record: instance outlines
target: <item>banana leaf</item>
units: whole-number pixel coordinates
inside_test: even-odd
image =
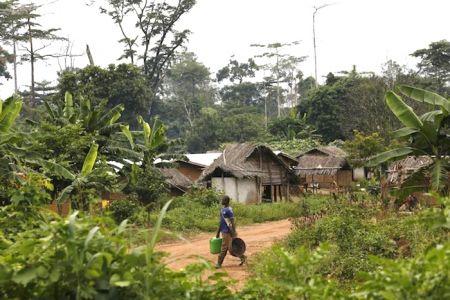
[[[419,118],[414,112],[411,107],[406,104],[398,95],[391,91],[386,93],[386,102],[389,107],[399,120],[403,124],[408,127],[420,130],[422,126],[422,122]]]
[[[128,140],[132,149],[134,149],[135,145],[134,142],[133,137],[129,129],[129,125],[121,125],[121,130],[122,132]]]
[[[439,127],[435,126],[435,123],[433,122],[424,121],[423,124],[422,128],[421,133],[425,138],[429,145],[431,147],[436,144],[438,136]]]
[[[53,121],[54,119],[55,121],[56,117],[55,113],[48,102],[44,98],[43,102],[47,112],[50,116]]]
[[[73,105],[74,107],[73,101],[73,97],[71,93],[67,92],[65,94],[65,106],[63,110],[63,114],[66,119],[71,119],[74,113],[74,110]]]
[[[419,131],[416,129],[407,127],[403,127],[405,128],[402,128],[393,132],[392,135],[393,138],[400,138],[404,137],[409,136],[414,133],[416,133]]]
[[[438,127],[440,124],[440,123],[444,117],[444,115],[442,111],[440,110],[434,110],[436,111],[432,111],[425,113],[421,116],[420,115],[420,120],[423,122],[427,121],[432,122],[438,123]]]
[[[444,160],[446,159],[435,159],[434,164],[432,165],[430,170],[431,174],[431,185],[433,190],[437,192],[441,192],[445,187],[448,182],[448,171],[449,173],[448,162]]]
[[[406,85],[401,85],[397,87],[403,94],[417,101],[426,103],[439,106],[446,111],[447,115],[450,111],[450,101],[443,97],[435,93],[425,90]]]
[[[124,124],[119,123],[115,123],[113,124],[107,125],[101,128],[99,132],[100,134],[105,136],[109,136],[114,133],[119,131],[122,128],[120,127]]]
[[[70,180],[74,180],[76,177],[74,174],[61,165],[50,161],[44,160],[40,159],[42,160],[38,160],[38,163],[43,167],[46,172],[50,173],[55,176]]]
[[[80,97],[80,119],[83,120],[83,123],[85,127],[87,126],[89,118],[91,117],[91,105],[90,100],[83,97]]]
[[[119,104],[104,114],[100,117],[97,123],[99,127],[102,127],[108,125],[114,124],[120,117],[124,109],[124,106],[121,104]]]
[[[144,143],[148,148],[150,145],[150,137],[152,133],[152,129],[148,123],[144,121],[144,120],[140,115],[138,118],[139,123],[141,124],[143,128],[144,138]]]
[[[61,192],[56,200],[57,203],[62,203],[66,201],[68,199],[75,188],[75,186],[73,185],[69,185],[61,191]]]
[[[17,99],[11,99],[13,100],[5,102],[6,106],[3,109],[0,115],[0,132],[6,133],[11,127],[20,113],[22,108],[22,101],[21,101]]]
[[[81,173],[81,176],[85,177],[91,173],[95,164],[98,152],[98,144],[94,143],[93,143],[84,161]]]
[[[383,163],[396,158],[400,158],[408,155],[414,152],[416,150],[410,147],[402,147],[404,148],[399,148],[383,152],[372,157],[368,160],[367,165],[368,167],[372,167],[377,166]]]

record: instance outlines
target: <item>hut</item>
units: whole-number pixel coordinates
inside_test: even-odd
[[[406,180],[410,178],[414,174],[422,169],[427,167],[432,164],[433,160],[428,156],[409,156],[405,158],[394,162],[390,164],[387,173],[387,186],[391,188],[402,187]],[[425,182],[424,185],[425,188]]]
[[[274,151],[274,152],[284,163],[292,168],[296,167],[298,164],[298,163],[297,159],[281,151]]]
[[[298,161],[298,165],[295,169],[300,178],[300,182],[306,186],[316,187],[320,188],[329,189],[340,187],[347,187],[351,185],[353,180],[353,172],[346,158],[347,156],[346,152],[334,146],[326,146],[322,147],[318,147],[301,154],[297,157]]]
[[[222,191],[236,201],[243,203],[259,203],[263,201],[274,202],[286,200],[290,199],[289,191],[289,187],[291,183],[295,182],[296,177],[287,164],[282,160],[269,148],[262,145],[250,143],[242,143],[228,145],[219,157],[209,166],[203,172],[198,181],[208,184],[206,186]]]
[[[173,196],[179,196],[185,194],[194,182],[191,180],[177,169],[175,168],[160,168],[159,170],[162,174],[164,178],[170,189],[170,194]]]

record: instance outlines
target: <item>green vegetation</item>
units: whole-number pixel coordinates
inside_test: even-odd
[[[91,216],[79,216],[76,211],[65,219],[34,206],[20,206],[12,205],[0,209],[0,221],[3,228],[15,228],[0,235],[0,292],[3,297],[26,299],[35,298],[60,299],[92,299],[96,298],[115,299],[137,298],[142,299],[163,299],[184,298],[186,294],[195,299],[202,298],[229,297],[231,292],[225,288],[225,283],[220,276],[214,276],[209,279],[200,279],[206,266],[192,266],[181,272],[171,271],[161,263],[162,254],[154,252],[155,239],[158,228],[147,234],[146,245],[142,247],[131,249],[126,238],[128,229],[126,221],[117,226],[109,218],[98,218]]]
[[[325,81],[303,74],[301,63],[308,58],[294,48],[299,42],[253,44],[256,54],[241,61],[233,57],[215,74],[186,48],[190,32],[182,18],[196,6],[196,1],[110,0],[88,2],[108,18],[121,36],[118,43],[123,47],[119,63],[100,68],[87,46],[88,66],[75,65],[71,41],[58,35],[59,29],[40,26],[48,23],[40,5],[16,0],[0,1],[0,82],[14,78],[14,95],[0,103],[0,298],[17,299],[450,299],[450,201],[448,197],[450,164],[450,42],[444,40],[432,42],[426,48],[410,51],[418,66],[407,68],[388,60],[381,73],[358,72],[355,65],[350,71],[328,74]],[[223,273],[215,272],[206,261],[175,271],[168,268],[163,255],[155,250],[157,241],[168,236],[212,232],[217,230],[221,196],[214,190],[194,187],[181,197],[170,197],[168,184],[158,167],[186,153],[217,151],[226,143],[259,142],[293,156],[320,145],[339,145],[348,152],[350,164],[356,167],[373,167],[374,177],[356,184],[343,194],[340,189],[330,196],[307,195],[293,202],[249,205],[232,203],[238,226],[285,219],[292,220],[292,231],[286,239],[250,259],[252,276],[238,291]],[[429,157],[431,162],[403,180],[392,200],[398,202],[418,191],[428,193],[438,204],[420,204],[412,211],[400,212],[386,204],[382,181],[386,164],[410,155]],[[47,68],[37,68],[39,61],[56,59],[60,68],[55,85],[48,81],[37,82],[35,78],[50,79]],[[101,200],[107,195],[122,195],[122,199],[111,202],[107,208]],[[30,67],[30,82],[24,87],[23,69],[19,63]],[[50,52],[58,48],[57,41],[67,43],[63,54]],[[376,195],[380,189],[383,195],[382,201]]]
[[[284,242],[258,255],[253,266],[253,276],[242,292],[247,299],[262,298],[284,298],[333,299],[337,298],[350,299],[428,298],[439,299],[449,294],[448,283],[450,276],[448,265],[449,252],[448,209],[449,202],[446,198],[446,209],[429,209],[413,214],[403,215],[378,208],[369,203],[349,204],[344,201],[327,210],[327,214],[312,224],[300,219],[294,223],[295,229]]]
[[[189,233],[202,231],[211,232],[217,231],[218,225],[220,206],[221,208],[219,195],[213,191],[199,189],[186,194],[185,196],[174,198],[171,208],[169,209],[163,222],[163,227],[172,231]],[[248,205],[236,203],[231,204],[233,210],[237,217],[236,221],[238,226],[279,220],[296,217],[302,215],[303,209],[300,203],[289,203],[260,204]],[[151,215],[151,220],[155,220],[157,216],[156,212]],[[314,202],[319,204],[323,198],[319,197]]]

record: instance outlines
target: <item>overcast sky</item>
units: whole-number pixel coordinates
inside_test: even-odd
[[[248,46],[253,43],[287,42],[301,40],[300,45],[291,49],[293,55],[309,56],[302,66],[305,75],[314,75],[312,31],[312,17],[313,7],[326,3],[335,3],[321,10],[316,19],[316,27],[318,51],[318,67],[319,77],[328,73],[351,69],[352,65],[356,65],[358,71],[372,71],[379,72],[383,63],[390,59],[411,67],[417,62],[408,55],[415,50],[426,47],[430,42],[445,39],[450,40],[450,0],[350,0],[324,1],[302,0],[197,0],[197,5],[180,21],[179,28],[186,28],[192,31],[188,45],[188,50],[195,52],[200,60],[213,72],[224,66],[232,55],[244,60],[254,55],[254,49]],[[41,23],[46,26],[61,28],[61,35],[68,37],[75,43],[73,53],[83,53],[87,43],[90,47],[96,64],[103,66],[116,62],[121,53],[122,47],[117,41],[120,37],[118,29],[108,16],[100,15],[98,6],[87,6],[88,0],[38,0],[37,3],[48,3],[41,9],[44,17]],[[37,65],[37,80],[55,80],[59,67],[57,61],[51,60]],[[20,86],[29,85],[29,65],[22,65],[19,70],[19,82]],[[5,97],[13,91],[13,80],[8,80],[1,88],[0,96]],[[80,67],[87,65],[87,58],[83,56],[75,59],[75,66]]]

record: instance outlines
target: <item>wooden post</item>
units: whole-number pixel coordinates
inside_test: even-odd
[[[277,200],[276,190],[276,186],[270,185],[271,189],[271,198],[272,202],[276,202]]]
[[[278,188],[279,190],[280,202],[283,202],[283,196],[282,193],[283,195],[282,190],[282,185],[279,185]]]
[[[287,201],[288,201],[292,200],[290,198],[290,184],[288,179],[287,182]]]
[[[238,190],[239,185],[238,180],[239,182],[239,178],[235,178],[235,182],[236,194],[237,199],[235,199],[239,202],[240,202],[239,195],[239,188]]]

